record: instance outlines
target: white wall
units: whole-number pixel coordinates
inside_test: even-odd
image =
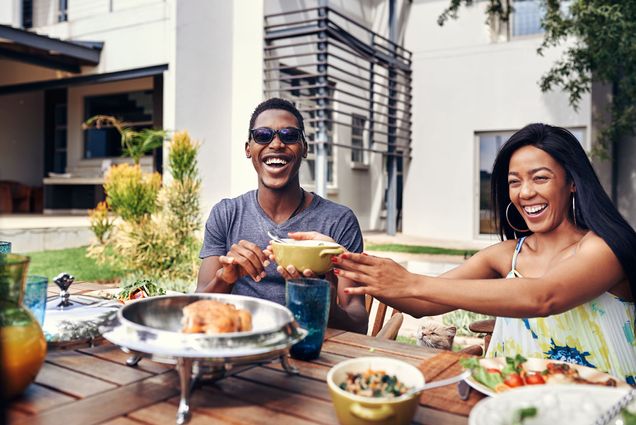
[[[0,96],[0,148],[0,180],[12,180],[33,186],[41,186],[42,182],[44,166],[44,145],[43,124],[44,105],[42,91]]]
[[[0,3],[0,24],[7,25],[15,27],[21,27],[22,21],[22,13],[21,0],[5,0]]]
[[[48,25],[40,25],[34,28],[36,32],[65,40],[80,40],[104,42],[99,65],[95,67],[83,67],[82,74],[88,74],[112,72],[168,63],[170,55],[168,39],[171,35],[172,21],[171,11],[175,0],[114,0],[110,9],[110,0],[75,0],[69,2],[69,21],[60,23],[53,22]],[[36,0],[36,4],[41,1],[41,7],[45,7],[49,0]]]
[[[590,117],[590,95],[583,96],[579,112],[574,112],[569,106],[565,94],[555,92],[542,93],[537,83],[541,76],[558,57],[558,51],[550,50],[544,59],[535,53],[542,36],[528,37],[508,42],[492,43],[484,12],[485,2],[468,8],[462,7],[459,19],[440,28],[435,21],[448,2],[444,0],[423,0],[413,2],[406,34],[405,47],[413,52],[413,113],[413,159],[405,186],[403,232],[413,236],[459,241],[477,241],[476,215],[478,207],[477,152],[475,132],[486,131],[516,130],[531,122],[544,122],[567,127],[586,127],[589,139]]]
[[[202,211],[206,216],[212,206],[224,197],[236,196],[248,189],[256,187],[256,176],[250,163],[245,159],[244,148],[250,116],[253,109],[262,99],[262,2],[243,0],[231,2],[210,2],[206,0],[191,0],[176,3],[176,30],[174,42],[174,57],[170,62],[170,72],[165,74],[166,84],[164,88],[165,103],[174,103],[174,119],[167,117],[177,129],[188,129],[192,137],[202,142],[199,154],[199,167],[202,179]]]

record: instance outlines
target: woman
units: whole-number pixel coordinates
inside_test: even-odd
[[[636,234],[615,208],[605,193],[584,151],[574,136],[565,129],[542,124],[531,124],[514,134],[500,150],[493,168],[492,189],[495,218],[502,242],[480,251],[462,265],[437,278],[412,274],[391,260],[359,254],[347,253],[335,258],[337,275],[357,281],[361,286],[348,288],[346,292],[353,294],[370,294],[400,310],[416,316],[441,314],[458,308],[498,316],[487,356],[510,356],[518,353],[528,357],[540,357],[563,360],[601,369],[636,385],[636,342],[634,338],[634,295],[636,291]]]

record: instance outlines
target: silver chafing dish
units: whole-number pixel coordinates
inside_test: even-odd
[[[287,308],[272,302],[245,296],[225,294],[187,294],[181,295],[153,297],[137,301],[124,306],[100,328],[103,337],[139,358],[148,357],[155,361],[176,364],[180,379],[181,398],[177,413],[176,424],[184,424],[190,417],[189,401],[192,388],[200,378],[219,379],[249,367],[278,360],[289,374],[297,374],[298,370],[288,362],[288,349],[306,336],[307,331],[299,327],[292,314]],[[229,303],[252,312],[253,331],[214,335],[182,333],[182,310],[186,305],[202,299],[209,299]]]

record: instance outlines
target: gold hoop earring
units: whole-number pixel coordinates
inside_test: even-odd
[[[508,225],[515,231],[520,232],[528,232],[530,228],[523,230],[524,229],[520,229],[512,225],[509,219],[509,209],[512,204],[512,202],[510,202],[506,208],[505,214]]]
[[[575,198],[575,194],[573,191],[572,198],[572,212],[573,220],[575,228],[577,227],[576,215]]]

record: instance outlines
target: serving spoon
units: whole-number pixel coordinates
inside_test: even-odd
[[[274,241],[283,244],[287,244],[290,243],[286,241],[275,235],[269,231],[267,231],[267,235]]]
[[[404,394],[409,396],[414,395],[423,391],[435,388],[453,384],[457,382],[461,381],[467,378],[471,375],[471,372],[467,370],[460,374],[449,378],[445,379],[424,384],[424,385],[409,390]]]

